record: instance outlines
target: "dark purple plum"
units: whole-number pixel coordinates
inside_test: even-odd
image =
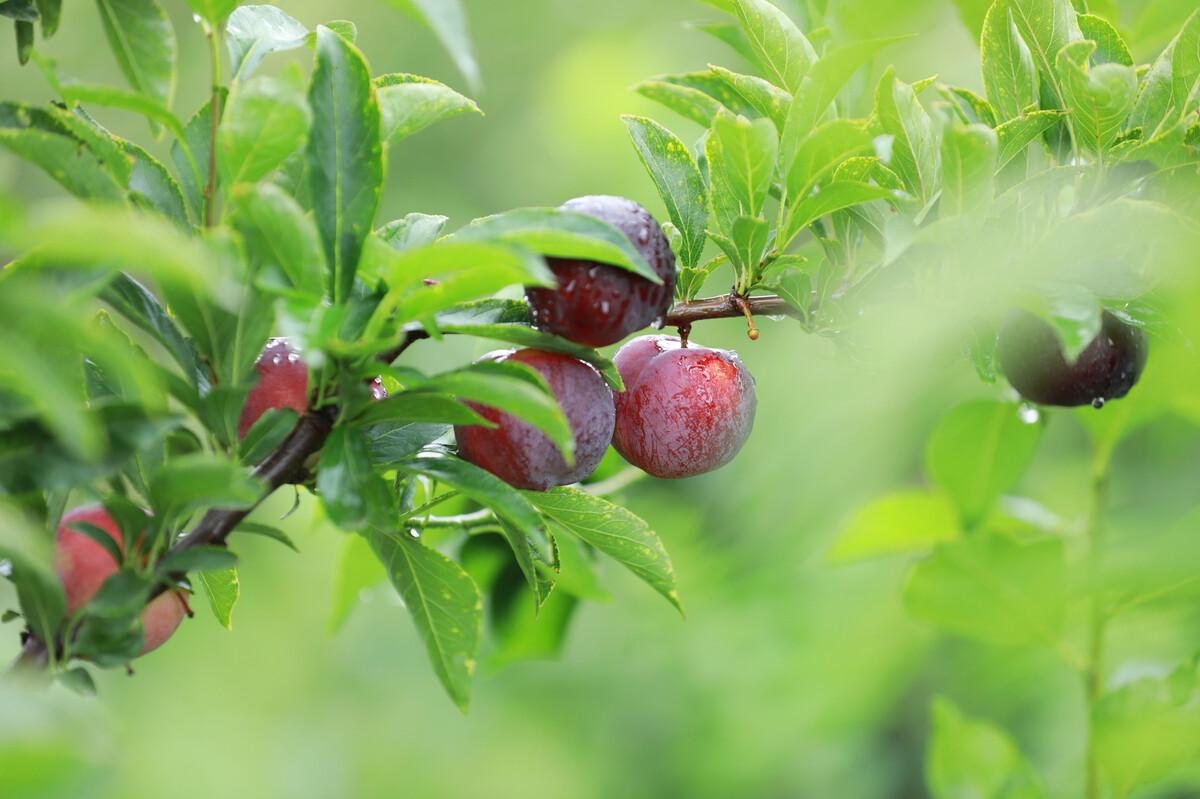
[[[1028,311],[1014,310],[1008,314],[999,332],[996,354],[1003,372],[1013,387],[1026,399],[1039,404],[1061,406],[1078,406],[1090,404],[1101,408],[1105,402],[1124,397],[1138,381],[1145,366],[1148,350],[1146,336],[1142,330],[1126,323],[1107,311],[1103,312],[1100,332],[1084,349],[1073,363],[1068,363],[1057,333],[1049,323]]]
[[[624,345],[613,359],[625,385],[626,392],[616,395],[617,417],[613,445],[626,460],[652,475],[663,478],[689,477],[717,469],[734,458],[750,435],[756,411],[755,382],[734,351],[711,349],[690,342],[685,348],[677,337],[661,335],[639,337]]]
[[[659,224],[647,210],[633,200],[610,196],[587,196],[569,200],[562,209],[590,215],[618,228],[625,234],[663,282],[661,286],[620,267],[594,261],[548,257],[547,262],[558,283],[556,288],[529,287],[525,293],[536,325],[544,330],[588,346],[599,347],[617,342],[633,332],[645,328],[666,312],[673,297],[676,276],[675,257]]]
[[[478,413],[498,427],[490,428],[479,425],[461,425],[454,428],[460,455],[517,488],[543,490],[580,481],[592,473],[598,465],[612,439],[615,415],[613,393],[593,366],[570,356],[531,349],[490,353],[485,359],[520,362],[536,370],[547,382],[566,416],[575,440],[575,464],[569,467],[553,442],[539,430],[521,419],[492,407],[469,403]]]

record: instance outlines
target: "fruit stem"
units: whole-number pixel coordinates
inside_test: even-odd
[[[681,348],[687,348],[691,331],[692,325],[689,321],[678,325],[678,330]]]
[[[747,336],[752,341],[759,339],[759,331],[756,326],[751,308],[745,297],[735,292],[730,295],[732,301],[745,317],[747,322]]]

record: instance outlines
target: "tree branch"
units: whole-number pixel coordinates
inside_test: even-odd
[[[211,509],[193,529],[170,549],[169,554],[200,546],[222,546],[238,524],[279,487],[294,481],[299,477],[308,458],[321,449],[333,429],[333,407],[320,410],[310,410],[303,414],[289,435],[253,472],[264,484],[265,490],[257,502],[242,509]],[[712,319],[741,317],[748,314],[781,315],[802,318],[801,314],[779,297],[774,295],[746,297],[732,294],[676,303],[664,318],[664,325],[688,330],[694,322]],[[45,668],[49,660],[46,644],[31,635],[24,641],[21,653],[12,667],[13,671],[28,669],[40,670]],[[408,329],[398,345],[380,355],[381,360],[391,363],[415,342],[430,337],[424,329]],[[152,598],[168,589],[161,583],[152,594]],[[174,580],[184,580],[186,574],[172,574]]]

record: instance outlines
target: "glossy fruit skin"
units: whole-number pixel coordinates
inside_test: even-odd
[[[701,474],[721,467],[734,458],[751,434],[756,410],[755,382],[735,352],[704,347],[692,342],[684,349],[676,336],[643,336],[626,343],[613,358],[627,390],[616,395],[617,417],[613,445],[628,462],[659,478],[680,478]]]
[[[64,514],[56,533],[55,548],[55,569],[66,593],[68,614],[72,614],[87,604],[111,575],[118,571],[118,564],[106,549],[87,535],[71,528],[77,522],[89,523],[105,531],[114,540],[121,551],[125,551],[120,531],[113,517],[101,505],[88,505],[74,509]],[[175,632],[187,612],[186,602],[178,591],[168,591],[152,599],[141,615],[144,632],[143,655],[162,645]]]
[[[271,338],[256,361],[255,367],[258,373],[258,381],[248,394],[242,410],[238,425],[238,435],[241,439],[258,419],[268,410],[275,408],[290,408],[301,414],[307,409],[308,371],[299,354],[284,338]]]
[[[659,285],[619,267],[593,261],[550,257],[546,260],[558,283],[556,288],[530,287],[526,293],[534,323],[542,329],[588,346],[599,347],[617,342],[631,333],[645,328],[667,312],[673,297],[676,277],[675,257],[659,224],[647,210],[633,200],[610,196],[585,196],[568,201],[560,208],[593,216],[618,228],[625,234],[663,282]]]
[[[612,438],[615,416],[613,392],[591,365],[566,355],[530,349],[501,351],[487,355],[484,359],[520,362],[536,370],[547,382],[565,414],[575,440],[575,466],[568,467],[557,447],[538,429],[520,419],[491,407],[470,403],[471,407],[498,427],[488,428],[478,425],[457,425],[455,431],[460,455],[470,462],[485,469],[516,488],[546,490],[554,486],[578,482],[595,471]]]
[[[1014,310],[1008,314],[1001,327],[997,343],[997,356],[1002,370],[1012,386],[1027,400],[1044,405],[1075,406],[1090,404],[1100,408],[1105,402],[1124,397],[1138,381],[1146,364],[1148,348],[1145,332],[1126,323],[1107,311],[1103,312],[1100,332],[1085,348],[1073,364],[1068,364],[1056,332],[1048,322],[1026,311]]]

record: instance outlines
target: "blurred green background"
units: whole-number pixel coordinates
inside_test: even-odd
[[[23,694],[0,686],[0,796],[69,797],[531,797],[919,797],[925,795],[922,773],[929,702],[938,693],[1008,728],[1045,776],[1051,796],[1077,796],[1085,718],[1077,677],[1049,654],[992,649],[937,635],[906,617],[898,599],[908,560],[834,566],[826,555],[838,528],[861,502],[890,488],[920,484],[923,444],[938,415],[965,398],[1003,395],[1004,388],[980,384],[954,339],[919,308],[889,308],[862,333],[863,346],[809,337],[788,323],[764,324],[763,337],[751,345],[738,321],[708,323],[694,333],[703,344],[737,348],[758,381],[759,408],[754,435],[735,463],[714,474],[679,482],[640,481],[623,500],[656,527],[673,555],[687,620],[611,563],[601,573],[614,601],[582,607],[557,661],[516,664],[479,675],[469,716],[459,715],[437,685],[417,636],[389,586],[369,590],[340,633],[326,632],[341,535],[321,523],[310,500],[289,521],[301,555],[257,537],[240,542],[242,596],[230,634],[203,607],[167,647],[136,663],[137,675],[101,672],[99,699]],[[467,4],[485,86],[476,96],[486,116],[454,119],[391,150],[381,221],[411,211],[447,214],[455,227],[475,216],[592,193],[627,194],[666,216],[628,140],[619,113],[652,114],[692,140],[700,130],[629,92],[630,85],[658,73],[740,63],[733,53],[683,23],[715,16],[709,7],[685,0],[476,0]],[[969,27],[987,3],[934,0],[830,0],[836,35],[845,40],[910,32],[915,37],[885,53],[906,81],[930,76],[978,89],[978,53]],[[1174,415],[1146,427],[1123,447],[1114,478],[1115,528],[1148,535],[1189,509],[1200,477],[1200,439],[1194,426]],[[282,8],[308,25],[334,18],[354,20],[373,72],[421,72],[466,90],[452,63],[425,29],[381,1],[282,2]],[[1088,452],[1083,427],[1067,412],[1053,417],[1038,462],[1020,489],[1066,519],[1078,519],[1086,508]],[[1186,607],[1152,608],[1113,631],[1118,674],[1157,673],[1195,650],[1200,614]],[[121,84],[91,3],[68,2],[61,32],[38,50],[57,59],[65,74]],[[208,82],[204,39],[181,2],[170,1],[182,55],[175,111],[187,116],[200,104]],[[1184,3],[1128,2],[1118,11],[1141,60],[1154,53],[1191,9]],[[45,102],[51,92],[34,67],[18,69],[7,33],[0,44],[0,98]],[[34,200],[59,196],[53,184],[6,153],[0,155],[1,185]],[[103,119],[131,138],[148,139],[144,122],[110,113]],[[414,365],[443,367],[446,350],[416,347]],[[16,654],[16,630],[11,624],[0,638],[0,663]],[[1144,383],[1170,381],[1169,364],[1153,358]],[[259,513],[278,516],[290,506],[291,495],[278,497]],[[479,352],[457,341],[448,350],[465,361]],[[1181,782],[1173,796],[1200,796]],[[1,586],[0,608],[16,604]]]

